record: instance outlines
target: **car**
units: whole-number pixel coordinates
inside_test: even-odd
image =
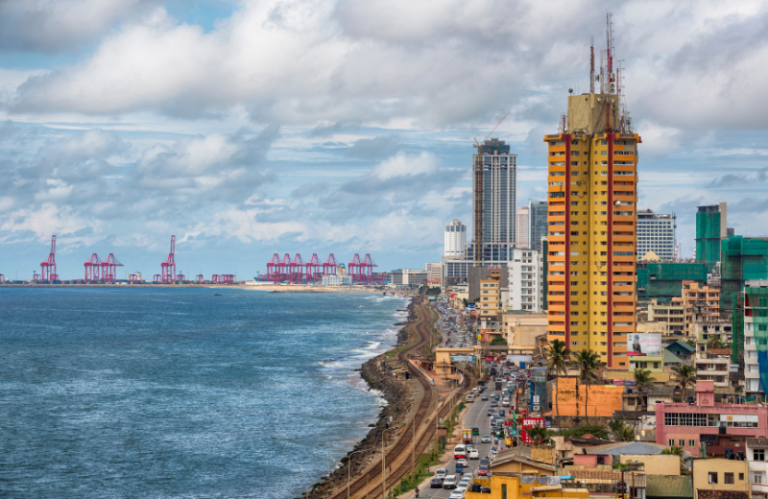
[[[461,458],[457,460],[456,459],[456,464],[461,466],[464,467],[468,466],[467,459],[465,458]]]
[[[478,435],[480,434],[479,429],[478,427],[472,427],[472,435]]]
[[[464,485],[468,488],[471,483],[472,483],[473,479],[471,475],[467,474],[468,475],[463,475],[460,482],[460,485]]]
[[[495,392],[490,392],[489,395],[491,398],[495,398],[496,395]]]
[[[435,476],[437,477],[444,478],[446,475],[447,477],[447,470],[443,468],[440,468],[435,471]]]
[[[471,460],[475,459],[479,459],[479,452],[477,449],[473,449],[469,454],[469,459]]]
[[[481,443],[491,443],[491,436],[489,435],[482,435],[481,439]]]
[[[498,407],[498,402],[496,400],[492,400],[494,401],[491,401],[490,406],[491,407]]]
[[[494,409],[490,408],[489,408],[487,412],[487,416],[492,416],[497,412]]]
[[[436,477],[438,476],[431,478],[430,484],[430,488],[442,488],[443,486],[443,478],[441,477]]]
[[[505,407],[509,407],[510,403],[508,399],[503,399],[502,402],[502,406]],[[469,398],[468,396],[468,400],[469,402]]]
[[[481,464],[478,468],[477,472],[478,476],[488,476],[489,472],[489,465],[483,465]]]
[[[468,482],[460,482],[457,486],[454,492],[454,493],[459,492],[463,495],[466,491],[468,487]]]
[[[488,401],[489,399],[488,395],[487,394],[483,394],[481,397],[481,400],[484,401]]]
[[[453,491],[449,497],[449,499],[464,499],[464,492],[462,491]]]
[[[457,485],[456,480],[456,476],[454,475],[448,475],[444,478],[443,483],[443,488],[446,489],[455,489],[456,485]]]

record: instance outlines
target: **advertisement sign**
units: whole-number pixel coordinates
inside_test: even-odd
[[[537,425],[544,427],[545,425],[545,419],[540,417],[527,417],[522,419],[522,425],[521,438],[523,443],[527,444],[532,443],[528,438],[526,430],[528,428],[532,428]]]
[[[532,360],[532,356],[528,355],[507,355],[505,359],[509,362],[529,362]]]
[[[662,357],[661,334],[656,333],[646,334],[639,333],[637,334],[630,334],[628,338],[628,356],[643,356]]]
[[[469,362],[476,361],[478,357],[472,356],[460,356],[456,355],[458,356],[452,356],[451,359],[452,361],[461,362]]]

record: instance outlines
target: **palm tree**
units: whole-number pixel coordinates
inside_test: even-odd
[[[577,351],[573,356],[573,360],[575,367],[579,370],[579,375],[577,379],[577,404],[579,397],[579,383],[583,383],[588,384],[599,380],[598,374],[598,370],[601,366],[601,362],[599,354],[589,349]],[[585,404],[586,424],[589,425],[588,403],[589,389],[587,389]],[[577,414],[578,417],[578,409]]]
[[[683,456],[683,450],[681,447],[675,446],[674,445],[667,448],[665,448],[661,453],[661,454],[668,455],[672,455]]]
[[[566,343],[558,339],[555,339],[552,344],[547,347],[545,354],[548,361],[547,368],[547,374],[550,375],[554,374],[555,376],[567,374],[567,366],[570,361],[571,356],[571,352],[567,347]],[[556,407],[558,429],[561,425],[559,410],[559,401],[560,395],[558,392],[558,396],[554,398]]]
[[[651,376],[651,371],[646,369],[638,368],[634,370],[634,378],[638,392],[642,401],[646,402],[643,405],[647,412],[647,396],[646,391],[651,387],[656,380],[655,378]]]
[[[528,438],[530,440],[536,445],[540,445],[551,442],[548,430],[544,427],[543,427],[538,423],[533,427],[528,428],[525,430]]]
[[[722,349],[726,347],[719,336],[716,336],[709,340],[707,344],[707,349]]]
[[[696,381],[696,371],[693,366],[680,364],[672,367],[673,372],[682,386],[684,393],[684,401],[687,401],[687,388],[694,385]]]

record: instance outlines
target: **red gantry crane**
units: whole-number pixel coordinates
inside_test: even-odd
[[[175,252],[175,235],[172,235],[171,240],[170,248],[170,252],[165,262],[161,263],[161,274],[162,272],[161,281],[164,283],[173,283],[176,279]]]
[[[56,235],[52,235],[51,248],[50,253],[47,260],[41,263],[41,280],[51,283],[58,280],[58,276],[57,272],[55,259],[56,239]]]
[[[97,282],[101,280],[100,273],[102,268],[100,263],[102,263],[97,254],[98,253],[93,253],[89,261],[85,262],[84,265],[85,270],[84,277],[84,281],[87,283],[92,283]]]

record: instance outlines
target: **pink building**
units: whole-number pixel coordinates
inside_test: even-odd
[[[714,382],[710,380],[698,380],[696,387],[696,405],[678,403],[664,403],[656,404],[656,440],[658,444],[669,446],[673,445],[681,447],[695,456],[700,456],[704,449],[707,456],[725,456],[732,452],[737,459],[740,454],[746,458],[746,438],[768,437],[768,408],[755,405],[733,404],[723,404],[715,403]]]

